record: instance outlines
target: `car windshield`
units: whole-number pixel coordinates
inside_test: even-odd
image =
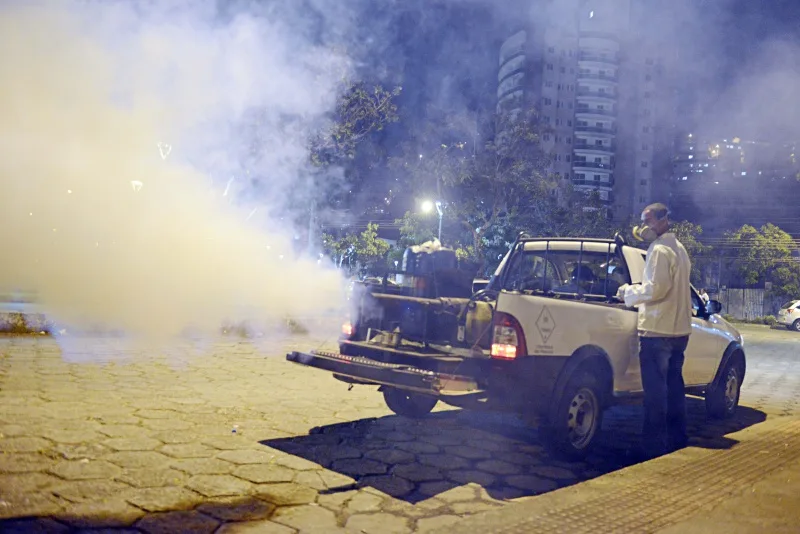
[[[792,306],[796,305],[800,301],[796,300],[795,301],[791,301],[785,304],[781,307],[782,310],[786,310],[791,308]]]
[[[615,295],[619,287],[627,281],[627,273],[616,256],[604,253],[574,251],[531,251],[514,255],[505,278],[502,282],[502,289],[513,291],[540,291],[559,294],[611,297]]]

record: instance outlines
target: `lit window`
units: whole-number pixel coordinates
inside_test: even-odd
[[[743,176],[746,176],[747,174],[747,172],[743,172],[745,171],[741,172],[742,177]]]
[[[589,12],[589,17],[590,19],[594,17],[594,12],[593,10]]]
[[[694,156],[693,155],[689,155],[688,158],[689,159],[693,159]]]

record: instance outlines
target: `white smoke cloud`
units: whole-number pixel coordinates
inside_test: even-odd
[[[340,274],[319,264],[315,258],[297,258],[293,248],[294,229],[278,216],[305,206],[285,206],[288,191],[308,179],[306,140],[333,107],[341,80],[349,61],[322,42],[289,4],[272,3],[258,9],[217,11],[213,2],[5,2],[0,9],[0,188],[0,287],[34,289],[45,309],[57,320],[79,324],[100,323],[145,335],[171,335],[188,326],[217,329],[223,320],[247,320],[262,324],[338,307],[343,301]],[[260,184],[259,194],[250,187],[254,180]]]

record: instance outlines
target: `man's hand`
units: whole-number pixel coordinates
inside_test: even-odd
[[[624,298],[626,290],[629,286],[628,284],[624,284],[619,287],[619,288],[616,295],[616,298],[621,301],[624,302]]]

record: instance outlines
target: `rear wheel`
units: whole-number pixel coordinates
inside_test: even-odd
[[[570,459],[579,459],[588,454],[595,443],[595,439],[601,427],[603,411],[601,390],[599,381],[593,375],[586,372],[582,372],[571,378],[561,397],[557,402],[544,426],[540,427],[540,434],[545,444],[550,451],[560,456]]]
[[[736,359],[732,358],[726,365],[721,375],[720,381],[707,392],[705,400],[707,413],[710,417],[720,419],[730,418],[734,416],[738,406],[743,375],[741,366]]]
[[[432,396],[410,392],[393,388],[386,388],[383,392],[385,402],[389,408],[395,414],[411,418],[420,418],[430,413],[437,403],[438,399]]]

